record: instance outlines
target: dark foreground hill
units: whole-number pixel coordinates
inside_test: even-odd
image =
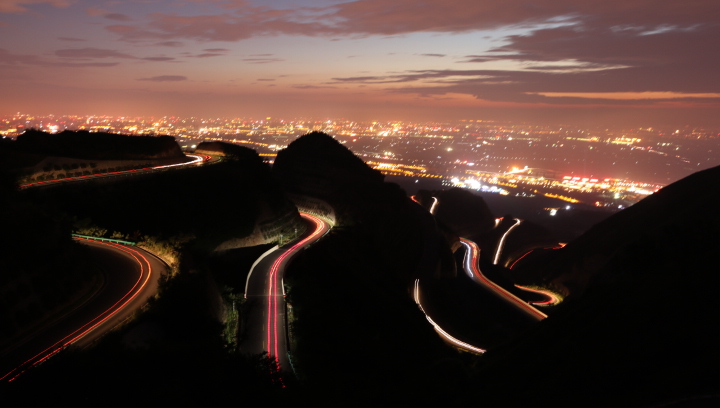
[[[179,146],[171,136],[129,136],[102,132],[72,131],[67,130],[57,134],[52,134],[35,130],[28,130],[21,135],[13,142],[5,142],[0,145],[0,154],[4,153],[7,157],[16,160],[25,159],[19,166],[28,166],[30,156],[38,159],[46,157],[62,157],[93,160],[131,160],[154,159],[183,158],[183,154]]]
[[[328,235],[294,259],[285,278],[293,314],[291,329],[294,347],[292,353],[295,368],[306,390],[313,395],[312,404],[322,406],[400,406],[420,401],[440,401],[441,390],[453,381],[444,375],[444,369],[455,364],[453,350],[444,346],[415,303],[409,290],[415,278],[454,274],[454,263],[448,246],[428,212],[410,199],[396,184],[384,182],[381,174],[369,167],[332,137],[322,133],[311,133],[298,139],[278,154],[273,169],[273,176],[291,193],[321,199],[334,207],[338,223]]]
[[[526,273],[546,273],[547,280],[567,289],[570,295],[558,310],[528,335],[503,348],[489,352],[483,359],[476,380],[479,387],[471,393],[495,406],[578,406],[589,407],[716,406],[720,401],[720,363],[717,291],[720,281],[716,256],[720,251],[720,193],[714,188],[720,181],[720,168],[713,168],[690,176],[669,186],[650,197],[602,222],[550,258],[537,260],[524,268]]]

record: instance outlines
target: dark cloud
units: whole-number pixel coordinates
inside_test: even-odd
[[[241,60],[252,64],[262,64],[269,63],[285,61],[283,59],[279,58],[245,58]]]
[[[171,13],[155,13],[148,16],[149,23],[113,25],[106,28],[130,42],[148,39],[171,41],[186,39],[206,41],[237,41],[261,35],[299,35],[336,37],[340,36],[395,35],[422,32],[456,33],[505,27],[526,28],[525,34],[506,38],[503,45],[489,52],[468,56],[463,62],[478,63],[496,60],[507,60],[548,63],[542,71],[554,71],[562,77],[574,72],[562,69],[566,61],[573,61],[585,69],[628,68],[604,71],[607,77],[619,81],[626,87],[638,78],[637,90],[675,90],[689,92],[715,80],[714,72],[720,61],[720,49],[716,43],[720,35],[720,8],[715,0],[689,0],[681,2],[665,0],[508,0],[497,2],[466,0],[357,0],[324,7],[285,9],[273,9],[269,6],[252,6],[247,1],[224,3],[229,10],[213,15],[188,16]],[[244,60],[253,63],[266,63],[280,60],[263,55]],[[651,77],[658,83],[660,76],[670,83],[659,88],[651,85]],[[208,49],[203,56],[216,56],[215,49]],[[441,58],[445,54],[427,53],[421,55]]]
[[[62,60],[61,61],[43,58],[34,55],[18,54],[11,53],[4,49],[0,49],[0,66],[14,66],[18,67],[27,66],[34,66],[52,68],[64,68],[68,67],[72,68],[79,67],[98,67],[100,68],[116,66],[118,63],[77,62],[69,62]]]
[[[88,47],[87,48],[67,49],[62,49],[55,52],[56,55],[63,58],[76,58],[80,59],[97,58],[115,58],[136,59],[133,56],[113,50]]]
[[[6,0],[2,0],[0,3],[0,13],[23,13],[28,11],[28,9],[25,5],[33,3],[47,3],[60,8],[67,7],[73,3],[73,0]]]
[[[175,82],[184,81],[188,79],[188,78],[184,76],[174,75],[162,75],[160,76],[151,77],[145,78],[141,78],[137,80],[140,81],[163,82]]]
[[[681,3],[665,0],[533,0],[506,0],[498,2],[467,0],[357,0],[320,7],[302,7],[291,9],[273,9],[268,6],[252,6],[247,2],[226,3],[232,12],[194,16],[179,15],[175,13],[156,13],[149,15],[150,22],[136,25],[118,25],[106,27],[111,31],[120,34],[124,39],[161,38],[184,38],[200,40],[235,41],[259,35],[280,34],[318,36],[323,35],[334,37],[340,35],[394,35],[418,32],[434,32],[455,33],[506,27],[536,27],[540,24],[549,25],[574,25],[581,30],[586,23],[643,34],[650,34],[676,29],[690,29],[698,24],[716,24],[720,19],[720,8],[715,0],[686,0]]]
[[[264,82],[276,81],[275,80],[277,79],[271,78],[261,78],[257,79],[257,81]]]
[[[0,48],[0,64],[5,65],[42,65],[42,60],[38,56],[34,55],[18,54],[14,54],[4,49]]]
[[[176,59],[177,58],[169,57],[145,57],[141,59],[143,60],[152,61],[162,62],[171,61],[175,61]]]
[[[166,41],[158,43],[155,45],[170,47],[179,47],[184,45],[184,43],[179,41]]]
[[[111,20],[117,21],[121,21],[125,22],[134,20],[129,16],[124,14],[118,13],[109,13],[102,16],[105,18]]]
[[[465,79],[482,80],[495,77],[487,73],[495,71],[468,70],[427,70],[423,71],[409,71],[399,74],[393,74],[381,76],[365,76],[338,78],[331,78],[337,83],[355,83],[372,84],[395,83],[418,82],[416,81],[444,83],[450,78],[461,77]]]
[[[701,103],[708,102],[720,102],[720,98],[706,94],[710,92],[720,94],[720,90],[716,91],[678,91],[676,96],[643,98],[641,93],[634,99],[611,99],[603,97],[581,96],[581,94],[595,94],[637,92],[647,92],[645,88],[654,86],[660,89],[659,85],[651,82],[662,78],[646,78],[647,85],[643,86],[641,78],[648,73],[634,69],[627,68],[618,70],[580,71],[569,74],[557,74],[553,68],[547,71],[533,70],[519,71],[485,70],[441,70],[409,71],[405,73],[382,76],[375,76],[332,78],[336,83],[375,84],[405,83],[407,86],[390,88],[386,90],[395,93],[408,93],[426,96],[439,96],[451,94],[468,94],[480,99],[501,102],[537,103],[563,105],[567,104],[584,105],[596,104],[609,105],[625,105],[636,104],[640,101],[649,105],[658,105],[670,101],[680,101]],[[630,88],[616,82],[617,76],[624,76],[636,77],[639,86]],[[553,93],[568,93],[563,96],[547,95]],[[619,71],[613,74],[608,72]],[[697,97],[691,94],[698,93]]]
[[[88,41],[85,39],[71,37],[58,37],[58,39],[62,41],[73,42],[81,42]]]
[[[298,89],[335,89],[338,87],[330,86],[329,86],[309,85],[294,85],[291,87]]]
[[[547,95],[564,93],[633,92],[719,93],[720,89],[717,73],[720,66],[720,7],[717,0],[516,0],[490,1],[466,0],[356,0],[319,7],[275,9],[267,5],[255,6],[245,1],[222,1],[224,9],[215,14],[193,15],[165,12],[151,14],[141,21],[130,21],[105,27],[124,40],[134,42],[148,41],[169,46],[179,46],[184,41],[238,41],[264,35],[321,36],[330,39],[376,36],[398,36],[415,33],[465,33],[511,27],[524,33],[506,38],[495,49],[471,51],[462,61],[464,70],[394,72],[384,75],[333,78],[331,84],[394,85],[392,91],[438,96],[457,93],[495,101],[555,104],[578,103],[633,103],[628,100],[611,101],[598,98]],[[84,55],[76,49],[74,58],[133,58],[116,51],[85,49]],[[242,60],[247,63],[258,64],[284,61],[271,54],[256,54]],[[209,48],[188,57],[205,58],[225,55],[229,50],[222,48]],[[507,71],[482,69],[491,60],[506,64]],[[441,53],[418,54],[428,57],[447,57]],[[653,104],[661,103],[661,98],[646,101]]]

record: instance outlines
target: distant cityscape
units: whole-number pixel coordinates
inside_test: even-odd
[[[0,135],[13,139],[29,128],[56,134],[65,130],[82,130],[133,135],[172,135],[184,150],[191,151],[202,141],[221,140],[250,147],[271,163],[277,153],[298,137],[313,131],[320,131],[331,135],[372,167],[387,175],[414,178],[418,181],[436,180],[439,186],[453,186],[494,193],[526,197],[543,196],[599,207],[621,208],[631,205],[666,185],[697,171],[720,165],[720,129],[707,129],[688,126],[680,129],[643,128],[629,129],[586,129],[564,126],[539,126],[478,120],[418,123],[402,122],[360,122],[342,119],[302,119],[286,120],[275,118],[253,119],[238,118],[71,116],[36,116],[21,113],[0,117]]]

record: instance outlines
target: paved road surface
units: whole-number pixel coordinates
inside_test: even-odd
[[[329,225],[320,219],[309,214],[301,213],[310,225],[307,232],[300,238],[281,247],[276,247],[273,251],[268,253],[251,269],[247,282],[245,295],[247,300],[246,311],[245,331],[239,348],[245,352],[255,354],[266,353],[275,360],[280,371],[290,371],[290,367],[287,352],[287,336],[286,331],[284,291],[282,281],[285,268],[293,254],[322,237],[329,230]]]
[[[102,286],[90,299],[54,319],[50,323],[19,340],[15,345],[3,351],[0,355],[0,381],[10,381],[28,369],[42,362],[71,344],[77,346],[87,346],[130,316],[136,310],[142,307],[157,291],[158,277],[167,267],[162,261],[139,248],[112,243],[78,239],[91,248],[91,255],[102,270],[104,281]]]

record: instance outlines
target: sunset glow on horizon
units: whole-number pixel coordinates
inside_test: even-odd
[[[720,124],[720,81],[716,80],[720,53],[716,45],[720,37],[720,4],[713,0],[683,2],[636,0],[568,2],[554,0],[487,2],[468,0],[283,0],[270,3],[254,0],[160,0],[156,1],[2,0],[0,4],[0,113],[221,116],[242,117],[343,117],[361,120],[484,119],[600,123],[617,122],[648,126],[655,121],[706,126]]]

